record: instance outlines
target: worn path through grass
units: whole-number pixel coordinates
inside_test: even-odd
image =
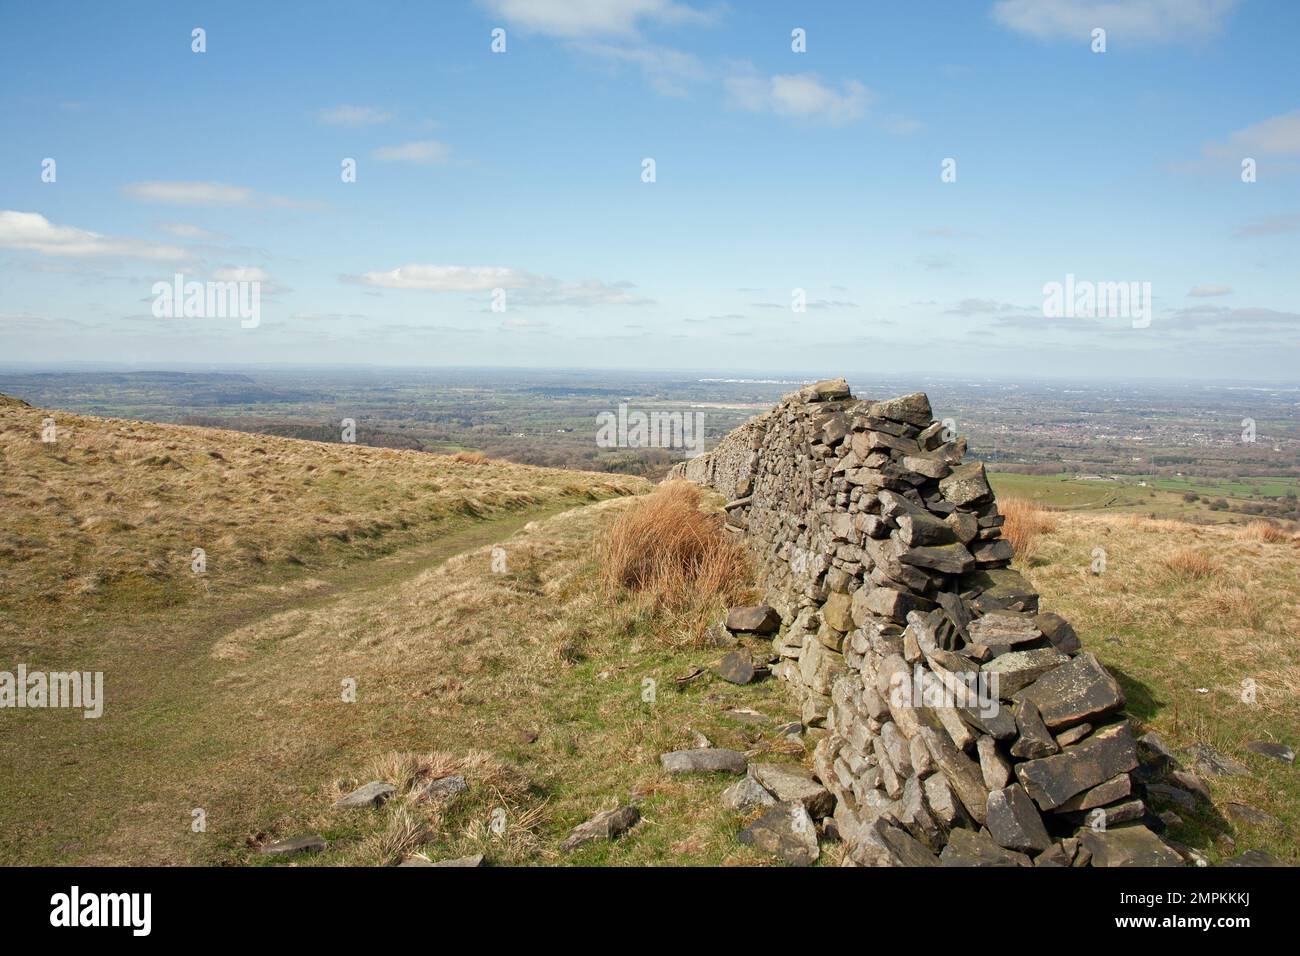
[[[451,521],[439,538],[371,561],[355,562],[292,580],[269,582],[207,603],[200,598],[185,605],[119,620],[76,637],[76,663],[62,666],[104,672],[106,706],[101,719],[84,719],[80,711],[9,710],[0,726],[0,757],[6,782],[0,794],[0,864],[194,863],[204,859],[203,843],[190,837],[193,809],[206,809],[205,792],[212,795],[211,773],[220,766],[236,763],[255,712],[243,709],[214,713],[206,704],[214,687],[228,686],[230,666],[210,653],[223,636],[281,615],[321,612],[340,602],[365,603],[366,596],[443,563],[452,556],[504,540],[531,521],[546,518],[575,506],[570,500],[489,519]],[[168,789],[192,794],[185,807],[163,798]],[[320,688],[342,702],[341,674],[331,687]]]

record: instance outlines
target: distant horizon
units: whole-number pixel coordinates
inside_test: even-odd
[[[744,384],[800,385],[827,379],[844,378],[849,381],[871,379],[890,381],[907,378],[922,379],[938,383],[985,383],[1001,385],[1155,386],[1214,389],[1218,388],[1300,391],[1300,382],[1230,378],[1189,381],[1174,376],[1124,377],[1015,376],[990,374],[974,375],[915,370],[817,372],[745,369],[575,366],[445,365],[362,363],[294,363],[272,362],[246,363],[143,363],[88,361],[55,363],[38,361],[24,362],[0,361],[0,373],[31,374],[105,373],[224,374],[291,372],[393,372],[397,373],[446,372],[558,374],[628,376],[638,374],[689,379],[693,381]]]

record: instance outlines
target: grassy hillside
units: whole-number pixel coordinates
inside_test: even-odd
[[[480,461],[482,456],[444,456],[339,443],[310,442],[225,431],[46,412],[0,396],[0,609],[8,641],[27,634],[30,653],[56,652],[69,635],[147,610],[195,601],[221,601],[304,574],[428,540],[483,519],[562,502],[577,503],[644,490],[649,484],[638,479]],[[193,571],[195,548],[205,551],[206,571]],[[41,440],[45,420],[55,422],[54,443]]]

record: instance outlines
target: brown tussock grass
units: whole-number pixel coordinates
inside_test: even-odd
[[[1278,543],[1289,542],[1293,540],[1293,535],[1283,528],[1269,521],[1251,521],[1242,530],[1242,536],[1247,539],[1264,543]]]
[[[999,510],[1005,520],[1002,529],[1002,536],[1011,543],[1016,559],[1022,562],[1028,561],[1037,553],[1039,536],[1053,534],[1057,529],[1057,519],[1044,508],[1027,499],[1012,497],[999,502]]]
[[[480,465],[488,464],[490,460],[487,455],[479,452],[474,452],[460,451],[451,456],[454,461],[471,464]]]
[[[750,568],[742,545],[726,537],[719,516],[701,512],[700,488],[686,481],[670,481],[630,507],[616,520],[599,545],[607,596],[630,592],[648,599],[655,605],[677,611],[743,600],[750,590]]]
[[[1209,555],[1199,549],[1191,547],[1182,547],[1172,552],[1163,561],[1164,566],[1174,578],[1186,581],[1198,581],[1209,577],[1214,572],[1214,564]]]

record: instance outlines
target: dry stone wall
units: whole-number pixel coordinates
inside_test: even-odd
[[[964,461],[966,442],[933,419],[928,397],[920,392],[884,401],[855,400],[843,379],[809,385],[726,437],[712,452],[676,466],[675,475],[714,487],[728,497],[727,526],[751,545],[768,603],[782,618],[772,645],[773,673],[796,688],[805,726],[818,728],[813,771],[835,798],[832,823],[848,846],[847,861],[861,865],[1177,865],[1183,859],[1156,836],[1132,778],[1139,759],[1120,687],[1060,616],[1040,609],[1038,595],[1010,565],[1012,553],[982,462]]]

